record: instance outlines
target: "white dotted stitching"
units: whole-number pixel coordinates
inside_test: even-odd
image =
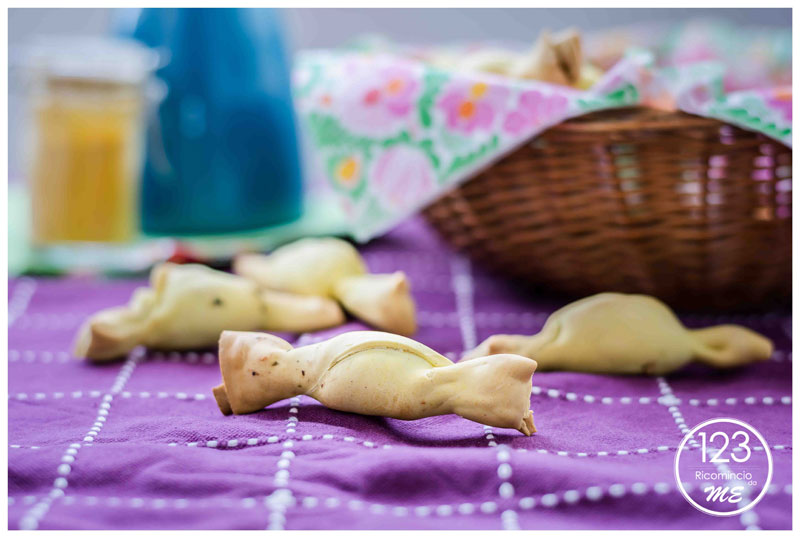
[[[271,436],[269,437],[245,438],[221,439],[214,439],[198,442],[190,442],[180,443],[181,446],[192,447],[204,447],[224,449],[225,448],[243,448],[255,446],[262,446],[266,444],[273,444],[280,441],[279,436]],[[369,448],[374,448],[391,449],[393,445],[375,443],[370,441],[360,440],[350,436],[335,436],[331,434],[326,434],[318,436],[314,436],[310,434],[306,434],[302,436],[295,436],[287,435],[285,439],[293,441],[310,441],[331,440],[351,443]],[[176,447],[180,444],[176,442],[170,442],[167,446]]]
[[[92,313],[81,314],[75,313],[32,313],[21,316],[15,325],[15,329],[20,330],[72,330]]]
[[[170,442],[167,446],[174,447],[180,446],[193,447],[207,447],[220,449],[231,448],[244,448],[280,442],[279,436],[270,437],[221,439],[214,439],[198,442]],[[564,457],[599,457],[612,456],[639,455],[677,450],[677,446],[670,446],[663,445],[655,447],[646,447],[624,450],[618,450],[611,453],[607,451],[591,452],[583,452],[561,451],[542,449],[536,449],[536,453],[557,455]],[[287,436],[285,440],[298,441],[314,441],[329,440],[348,443],[372,449],[392,449],[392,444],[382,444],[355,438],[351,436],[335,436],[331,434],[317,435],[306,434],[302,436]],[[498,446],[491,430],[485,427],[485,437],[490,444],[487,446]],[[769,447],[774,450],[792,450],[792,446],[779,444]],[[515,448],[511,451],[524,453],[529,451],[525,448]],[[11,445],[12,448],[20,448],[19,445]],[[686,447],[690,451],[698,447]],[[502,462],[507,460],[497,459]]]
[[[534,329],[541,327],[548,316],[546,313],[535,314],[529,313],[503,313],[495,312],[491,313],[477,312],[473,314],[475,325],[491,328],[501,328],[518,327]],[[417,311],[417,321],[420,326],[439,328],[446,327],[458,327],[460,323],[458,312]]]
[[[8,327],[11,327],[26,311],[37,288],[37,283],[35,279],[24,277],[18,280],[10,298],[8,302]]]
[[[130,498],[111,497],[105,498],[81,495],[63,495],[62,502],[68,505],[79,503],[89,506],[101,504],[110,507],[128,506],[132,508],[163,508],[170,507],[184,509],[190,506],[201,507],[219,506],[221,503],[232,507],[238,501],[243,508],[256,508],[262,503],[268,505],[271,496],[240,499],[218,498],[192,499],[156,499],[148,500],[136,497]],[[354,511],[362,511],[366,505],[368,510],[374,513],[388,513],[398,517],[405,517],[411,514],[426,516],[433,514],[444,517],[457,514],[468,515],[474,513],[477,507],[487,504],[486,509],[490,512],[497,509],[497,505],[491,501],[484,503],[464,503],[456,505],[441,505],[432,510],[429,506],[390,506],[357,501],[351,505],[335,497],[328,497],[321,503],[319,498],[308,496],[300,499],[299,507],[307,509],[316,509],[322,504],[328,508],[346,507]],[[605,492],[613,487],[616,495],[630,493],[636,495],[641,495],[651,491],[659,495],[664,495],[671,492],[674,486],[666,482],[660,482],[650,485],[638,481],[627,488],[621,484],[615,484],[611,486],[591,486],[581,490],[569,490],[541,495],[537,498],[528,496],[520,498],[516,504],[521,510],[529,510],[537,506],[555,506],[562,501],[569,504],[574,504],[583,500],[595,502],[600,500],[605,496]],[[783,494],[792,497],[792,484],[781,485],[771,484],[766,494],[771,495]],[[34,504],[40,497],[32,495],[19,497],[8,496],[8,505],[24,504],[29,505]],[[547,504],[540,503],[542,498],[551,495],[550,500]]]
[[[217,354],[210,352],[205,352],[201,353],[192,351],[184,352],[176,352],[178,351],[166,352],[155,351],[149,353],[145,360],[152,362],[170,362],[174,363],[181,362],[211,364],[217,364]]]
[[[644,495],[651,490],[658,495],[665,495],[671,492],[673,487],[669,482],[657,482],[651,486],[642,482],[636,482],[628,486],[621,484],[612,484],[606,487],[602,486],[591,486],[582,491],[574,489],[561,492],[549,493],[540,496],[538,500],[534,497],[524,497],[519,500],[518,506],[523,510],[529,510],[539,505],[548,508],[556,506],[563,502],[569,504],[575,504],[583,500],[594,502],[600,501],[606,495],[618,499],[630,494],[637,495]]]
[[[473,282],[470,263],[465,257],[457,256],[452,258],[451,264],[452,288],[455,295],[457,319],[461,334],[463,349],[473,349],[477,344],[476,321],[473,302]],[[509,480],[512,475],[512,469],[509,461],[511,452],[507,446],[498,444],[495,440],[491,426],[483,425],[484,431],[488,446],[497,448],[496,456],[499,463],[497,473],[501,481],[498,490],[498,495],[505,500],[513,497],[515,492],[514,487]],[[508,509],[501,514],[502,527],[507,530],[519,530],[520,528],[516,511]],[[497,510],[495,502],[484,502],[480,508],[483,513],[492,513]]]
[[[668,410],[672,415],[675,422],[679,430],[685,435],[689,433],[690,429],[686,426],[684,417],[678,408],[676,403],[672,405],[668,406]],[[678,400],[675,396],[671,388],[663,376],[658,376],[657,381],[661,394],[668,399],[673,400]],[[696,440],[692,439],[688,441],[689,445],[695,447],[699,446]]]
[[[24,530],[32,530],[38,528],[39,523],[49,510],[53,501],[58,498],[63,497],[68,484],[67,477],[72,469],[70,464],[74,461],[78,450],[83,446],[79,443],[74,443],[65,451],[62,462],[66,459],[70,463],[62,463],[57,467],[57,472],[60,476],[55,479],[51,493],[25,513],[20,520],[20,528]],[[130,353],[115,379],[111,388],[101,404],[93,427],[83,439],[84,443],[91,444],[105,422],[110,408],[110,403],[113,399],[122,389],[138,363],[142,358],[144,353],[142,348],[137,348]]]
[[[201,353],[193,351],[181,352],[174,351],[166,353],[158,351],[148,352],[141,362],[181,362],[211,364],[217,364],[217,354],[210,352],[205,352]],[[15,350],[13,349],[8,351],[9,362],[42,362],[46,363],[55,362],[67,363],[67,362],[83,360],[63,351],[21,350]]]
[[[613,397],[609,396],[599,397],[590,394],[584,395],[579,395],[573,392],[563,393],[558,389],[532,385],[532,395],[545,395],[550,398],[557,399],[562,399],[575,402],[581,400],[587,403],[599,403],[609,405],[616,402],[627,405],[635,401],[640,404],[647,405],[656,402],[665,406],[672,406],[680,404],[682,400],[671,393],[662,393],[661,397],[654,399],[650,397]],[[782,404],[791,405],[791,396],[767,396],[759,399],[753,397],[745,399],[745,403],[752,404],[760,402],[766,405],[773,405],[778,399]],[[688,403],[694,406],[716,406],[720,404],[720,398],[711,398],[706,400],[690,399]],[[728,405],[734,405],[739,401],[735,398],[724,398],[723,401]]]
[[[277,489],[264,501],[269,510],[267,530],[283,530],[285,526],[287,509],[295,504],[295,499],[291,491],[288,487],[291,461],[295,457],[295,453],[289,449],[293,448],[293,443],[290,439],[283,443],[284,450],[276,464],[277,470],[273,479],[273,484]],[[289,415],[286,428],[287,433],[295,433],[298,420],[297,416],[300,397],[296,396],[290,399]]]
[[[30,394],[26,393],[17,393],[8,395],[9,399],[25,400],[32,399],[39,400],[48,399],[59,399],[64,398],[66,393],[62,392],[56,392],[51,394],[41,393]],[[199,400],[204,400],[208,397],[203,393],[194,394],[189,394],[181,392],[176,393],[160,392],[156,396],[163,398],[173,397],[179,399],[188,401]],[[101,391],[95,390],[89,391],[74,391],[68,394],[72,399],[87,398],[100,398],[103,394]],[[140,392],[134,395],[142,398],[148,398],[152,395],[148,392]],[[119,395],[124,398],[131,398],[134,394],[127,392],[123,392]]]
[[[11,349],[8,353],[9,362],[42,362],[46,363],[55,362],[60,362],[64,363],[76,360],[69,353],[62,351],[55,352],[49,351],[21,350],[15,350]]]
[[[64,351],[20,350],[10,349],[8,353],[9,362],[59,362],[64,363],[81,360]],[[156,351],[152,351],[143,360],[153,362],[182,362],[212,364],[218,363],[216,354],[209,352],[200,353],[192,351],[184,352],[171,352],[167,353]],[[295,344],[296,346],[313,344],[327,339],[326,337],[304,334]],[[772,360],[779,362],[785,360],[792,361],[792,352],[786,352],[775,350]],[[462,353],[454,351],[442,353],[452,360],[457,359]],[[628,404],[632,402],[632,397],[618,397],[619,403]],[[577,399],[573,393],[566,393],[566,399],[572,401]],[[534,386],[535,394],[541,393],[544,388]],[[443,326],[458,325],[449,323],[440,323],[436,326]],[[474,313],[476,319],[480,319],[481,313]]]
[[[474,348],[477,344],[476,329],[473,302],[473,285],[470,262],[466,258],[459,256],[455,256],[451,262],[451,283],[452,289],[455,295],[456,307],[456,319],[461,331],[463,349],[468,350]]]

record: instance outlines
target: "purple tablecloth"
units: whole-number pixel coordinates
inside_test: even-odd
[[[213,351],[133,354],[126,360],[97,367],[71,358],[71,342],[81,319],[98,309],[124,302],[141,281],[20,278],[9,282],[9,528],[89,528],[249,529],[410,528],[489,529],[576,528],[791,528],[791,327],[789,315],[684,317],[688,326],[727,322],[743,323],[771,337],[778,348],[772,360],[728,373],[693,366],[663,379],[536,372],[531,404],[539,432],[529,438],[510,430],[490,429],[452,415],[409,422],[329,411],[307,396],[280,402],[256,414],[225,417],[219,411],[209,390],[221,380]],[[558,303],[524,295],[504,281],[490,277],[444,247],[415,221],[363,249],[371,271],[405,270],[410,277],[419,313],[419,340],[455,359],[463,349],[496,332],[535,333]],[[753,511],[726,518],[707,516],[690,506],[677,490],[673,476],[674,451],[690,426],[718,415],[739,418],[758,428],[772,448],[776,473],[768,493]],[[330,332],[287,338],[305,343],[363,325],[354,322]]]

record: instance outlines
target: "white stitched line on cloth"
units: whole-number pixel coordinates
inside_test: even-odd
[[[766,405],[772,405],[778,403],[785,405],[791,405],[792,401],[791,396],[785,395],[780,397],[774,396],[768,396],[760,397],[748,396],[740,399],[744,404],[749,405],[761,404]],[[740,400],[736,398],[712,398],[706,400],[690,399],[686,402],[692,406],[706,406],[713,407],[723,403],[727,405],[736,405]],[[684,401],[677,398],[678,404]]]
[[[285,526],[287,509],[295,504],[295,498],[288,487],[290,462],[295,458],[295,453],[290,449],[294,447],[294,442],[290,439],[283,442],[283,451],[276,464],[277,470],[274,476],[273,483],[277,489],[265,499],[265,504],[269,511],[267,530],[283,530]],[[298,395],[290,399],[289,415],[286,428],[287,433],[295,433],[298,420],[297,416],[300,399]],[[232,446],[229,440],[227,446]]]
[[[503,327],[513,325],[536,327],[542,326],[550,314],[541,312],[537,313],[523,312],[490,312],[486,313],[482,312],[476,312],[475,315],[477,325],[496,327]]]
[[[562,399],[575,402],[580,401],[588,403],[598,403],[610,405],[614,403],[627,404],[635,403],[644,404],[658,403],[667,407],[677,405],[684,401],[670,393],[664,393],[659,397],[601,397],[588,394],[582,395],[553,388],[549,388],[532,385],[532,395],[545,395],[554,399]],[[723,403],[727,405],[735,405],[741,401],[749,405],[760,403],[767,405],[772,405],[779,402],[785,405],[791,405],[792,400],[790,395],[782,396],[766,396],[757,398],[752,396],[743,398],[711,398],[706,400],[690,399],[685,402],[693,406],[715,406]]]
[[[36,280],[26,277],[18,279],[8,303],[8,327],[11,327],[26,311],[37,288],[37,284]]]
[[[69,362],[73,360],[79,360],[73,358],[69,353],[62,351],[55,352],[47,351],[21,350],[14,350],[12,349],[8,351],[8,358],[9,362],[16,362],[20,361],[25,362]]]
[[[465,351],[474,348],[477,344],[477,340],[473,302],[473,283],[471,275],[471,271],[470,262],[461,256],[457,256],[452,259],[451,265],[452,279],[452,288],[455,295],[456,308],[463,345]]]
[[[134,396],[141,398],[156,398],[160,399],[169,398],[175,398],[180,400],[199,401],[206,400],[208,396],[202,393],[191,394],[184,392],[171,393],[164,391],[160,391],[151,393],[146,391],[134,392],[135,393],[124,391],[119,394],[123,398],[130,398]]]
[[[685,423],[685,420],[677,405],[681,402],[674,394],[672,389],[663,376],[657,377],[657,382],[663,399],[664,405],[668,405],[668,410],[671,414],[678,428],[684,436],[689,433],[690,430]],[[692,439],[687,442],[696,449],[699,445],[696,440]]]
[[[105,395],[102,391],[96,390],[87,391],[72,391],[48,393],[36,392],[38,393],[23,393],[9,394],[9,399],[24,400],[65,399],[98,398]],[[175,398],[181,400],[190,400],[194,401],[207,399],[206,395],[201,393],[191,394],[184,392],[171,393],[162,391],[152,393],[144,391],[134,393],[125,391],[118,394],[123,398],[130,398],[135,396],[141,398]]]
[[[190,447],[204,447],[217,449],[236,448],[243,448],[273,444],[287,440],[301,442],[327,440],[350,443],[354,445],[375,449],[391,449],[392,445],[357,439],[351,436],[336,436],[332,434],[316,435],[306,434],[301,436],[290,437],[283,439],[276,435],[268,437],[223,439],[215,439],[181,443],[171,442],[167,445],[171,447],[183,446]],[[521,453],[534,452],[541,454],[550,454],[562,457],[609,457],[642,455],[662,452],[675,451],[678,447],[662,445],[657,447],[589,452],[561,451],[549,449],[541,449],[513,448],[512,451]],[[484,427],[485,437],[488,442],[488,446],[498,446],[490,427]],[[773,450],[792,450],[792,446],[779,444],[769,447]],[[687,447],[688,451],[698,447]],[[760,446],[753,449],[758,450]]]
[[[60,362],[64,363],[81,360],[64,351],[19,350],[11,349],[8,353],[9,362]],[[189,351],[183,352],[173,351],[168,353],[156,351],[145,357],[145,361],[158,362],[182,362],[212,364],[217,363],[217,355],[211,352],[201,352]],[[295,347],[313,344],[328,339],[323,336],[315,336],[305,333],[293,344]],[[771,359],[776,362],[792,361],[792,351],[784,352],[776,349]],[[455,351],[441,353],[452,360],[456,360],[461,353]],[[621,403],[630,403],[638,399],[633,397],[620,397]],[[534,386],[534,391],[556,390]],[[569,397],[571,393],[563,393],[569,399],[578,399]],[[480,319],[481,313],[475,313],[476,318]]]
[[[415,275],[417,277],[413,283],[413,291],[442,294],[449,293],[448,288],[451,283],[452,275],[445,272],[433,271]],[[489,277],[479,277],[473,278],[481,283],[481,292],[490,293],[499,290],[508,290],[509,287],[498,283]],[[380,273],[383,272],[389,272],[403,269],[395,264],[390,269],[387,265],[386,269],[370,267],[371,271]],[[370,266],[370,261],[367,257],[367,265]]]
[[[455,256],[451,261],[452,288],[455,295],[456,307],[462,339],[463,349],[468,350],[474,348],[477,344],[477,334],[475,320],[473,298],[474,293],[470,262],[465,257]],[[498,488],[498,495],[503,499],[509,499],[513,497],[515,492],[514,487],[509,481],[513,473],[510,463],[511,452],[507,446],[498,444],[494,439],[492,427],[485,425],[483,427],[488,446],[497,448],[495,452],[498,462],[497,474],[501,482]],[[520,530],[518,515],[514,509],[506,509],[501,514],[501,522],[504,530]],[[497,509],[497,503],[492,500],[479,504],[479,509],[484,513],[494,513]],[[474,509],[471,504],[465,503],[456,508],[462,513],[466,510]],[[448,516],[452,511],[452,507],[446,505],[436,508],[437,513],[442,509]]]
[[[671,492],[672,486],[668,483],[662,481],[652,485],[648,485],[642,482],[636,482],[627,487],[623,484],[617,483],[607,486],[591,486],[582,491],[575,489],[541,495],[537,497],[524,497],[519,500],[519,508],[523,510],[529,510],[537,506],[552,508],[562,503],[572,505],[584,500],[595,502],[600,500],[605,496],[620,498],[628,494],[643,495],[651,491],[657,494],[662,495]]]
[[[149,361],[156,362],[187,362],[192,363],[215,364],[217,363],[217,354],[210,352],[205,352],[201,353],[192,351],[184,352],[179,352],[175,351],[171,352],[162,352],[156,351],[151,353],[145,358]]]
[[[653,448],[645,448],[591,452],[577,452],[561,451],[542,449],[532,449],[531,452],[535,452],[543,454],[552,454],[564,457],[574,456],[581,457],[605,457],[618,456],[641,455],[651,453],[664,452],[677,450],[677,446],[672,446],[663,445]],[[792,450],[792,446],[778,444],[770,447],[773,450]],[[530,450],[524,448],[516,448],[515,451],[520,452],[526,452]],[[691,450],[699,448],[699,446],[687,446],[685,450]],[[762,447],[753,447],[753,450],[760,450]],[[732,450],[737,451],[743,450],[738,447]]]
[[[62,456],[61,463],[57,469],[58,478],[55,479],[53,487],[48,496],[44,498],[30,509],[20,518],[20,529],[25,530],[32,530],[38,528],[39,523],[49,510],[55,499],[64,496],[68,483],[67,479],[72,469],[71,465],[75,460],[81,445],[80,443],[72,443]],[[144,354],[144,349],[136,348],[130,354],[115,379],[111,388],[104,396],[93,425],[83,439],[83,443],[91,444],[104,425],[109,414],[113,399],[122,389]]]
[[[531,452],[556,455],[562,457],[605,457],[641,455],[645,454],[672,451],[676,450],[678,446],[669,446],[663,445],[658,447],[590,452],[556,451],[558,450],[517,448],[511,450],[522,453]],[[233,448],[244,448],[282,442],[281,438],[277,436],[250,438],[214,439],[204,441],[184,442],[180,443],[174,442],[167,443],[171,447],[183,446],[190,447],[202,447],[218,449]],[[332,440],[338,442],[346,442],[358,446],[376,449],[391,449],[393,445],[376,443],[371,441],[360,440],[350,436],[336,436],[329,434],[314,436],[307,434],[285,439],[300,442],[309,441]],[[769,447],[773,450],[792,450],[792,446],[779,444]],[[493,433],[489,432],[485,434],[488,441],[496,446]],[[9,445],[13,448],[41,448],[39,447],[21,447],[17,445]],[[688,446],[689,450],[697,448]],[[754,447],[756,451],[760,447]]]
[[[212,364],[217,364],[217,357],[215,353],[209,352],[197,352],[193,351],[181,352],[166,352],[155,351],[144,357],[143,360],[151,362],[170,362],[174,363],[181,362]],[[16,362],[20,361],[29,363],[36,362],[59,362],[63,363],[83,360],[63,351],[21,350],[9,350],[9,362]]]
[[[474,315],[476,325],[494,328],[526,327],[533,329],[541,327],[548,315],[543,313],[538,314],[524,313],[497,313],[499,312],[486,313],[476,312]],[[435,327],[458,327],[460,321],[458,313],[448,312],[418,311],[417,314],[418,323],[422,326]]]
[[[497,475],[502,481],[499,487],[498,492],[501,498],[506,499],[514,498],[515,490],[510,481],[513,472],[510,461],[511,457],[511,452],[506,445],[501,445],[497,447],[496,457],[498,462]],[[506,509],[501,514],[501,519],[502,527],[507,530],[520,530],[517,512],[512,509]]]
[[[237,438],[224,440],[220,439],[215,439],[198,442],[188,442],[180,444],[189,447],[202,447],[223,449],[228,448],[259,446],[281,442],[281,439],[276,435],[268,437],[248,438]],[[310,434],[306,434],[301,436],[288,437],[283,441],[301,441],[324,440],[333,440],[363,446],[367,448],[376,448],[391,449],[393,445],[376,443],[364,440],[360,440],[350,436],[344,436],[338,437],[331,434],[327,434],[316,436]],[[178,442],[171,442],[167,445],[173,447],[178,446]],[[292,422],[293,415],[289,420],[289,424],[297,424],[296,420]]]
[[[61,498],[64,505],[80,503],[86,506],[95,506],[102,505],[113,508],[123,507],[145,509],[184,509],[191,506],[196,507],[232,508],[238,505],[243,508],[257,508],[260,501],[265,504],[270,497],[262,497],[238,499],[228,498],[188,499],[184,498],[172,499],[145,499],[137,497],[101,497],[85,495],[66,495]],[[662,495],[673,491],[674,485],[663,482],[650,485],[636,483],[627,488],[620,484],[609,486],[591,486],[583,490],[569,490],[537,496],[539,500],[533,497],[522,497],[518,503],[521,509],[528,510],[537,505],[548,507],[554,506],[560,503],[573,504],[583,499],[594,501],[602,499],[606,495],[617,497],[630,493],[639,495],[650,491]],[[359,511],[365,508],[374,514],[389,514],[399,517],[414,515],[423,517],[431,515],[446,516],[462,514],[467,515],[474,512],[476,504],[479,508],[484,503],[431,506],[427,505],[411,506],[395,506],[358,501],[346,503],[335,497],[327,497],[321,503],[319,498],[310,496],[300,498],[300,507],[307,509],[315,509],[321,504],[329,508],[335,508],[342,505],[351,510]],[[8,497],[8,506],[21,504],[28,505],[34,504],[39,497],[33,495]],[[780,493],[792,497],[792,484],[781,486],[771,483],[766,495],[774,496]],[[544,505],[540,499],[552,494]],[[552,502],[554,496],[556,503]]]
[[[52,314],[46,313],[34,313],[20,316],[14,328],[20,330],[26,329],[29,330],[71,330],[75,328],[85,319],[89,317],[91,313],[83,315],[79,314],[65,313]]]

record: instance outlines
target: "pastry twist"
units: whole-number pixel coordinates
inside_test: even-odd
[[[275,336],[260,333],[225,331],[220,338],[219,349],[222,384],[212,390],[223,414],[241,414],[257,411],[277,401],[300,395],[308,395],[331,409],[408,420],[454,413],[464,418],[493,427],[517,429],[526,435],[535,432],[530,407],[531,379],[537,363],[525,357],[509,354],[495,355],[457,364],[416,341],[389,332],[355,331],[342,334],[320,343],[297,348]]]
[[[773,346],[770,340],[747,328],[734,325],[724,325],[695,330],[686,329],[674,314],[665,304],[650,296],[613,293],[602,293],[573,302],[553,313],[538,334],[532,336],[514,335],[493,335],[463,357],[465,361],[497,353],[510,353],[522,355],[536,360],[542,370],[565,370],[594,373],[663,375],[676,370],[693,361],[698,361],[716,368],[730,368],[768,359],[772,354]]]

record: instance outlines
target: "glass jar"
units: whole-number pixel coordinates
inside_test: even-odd
[[[26,57],[30,137],[28,141],[28,181],[30,200],[30,239],[39,267],[64,269],[87,265],[94,269],[137,269],[130,259],[142,256],[134,248],[139,238],[139,194],[143,155],[145,119],[148,102],[147,86],[150,74],[157,64],[157,54],[135,41],[104,38],[52,38],[32,44]]]
[[[35,127],[35,142],[31,156],[30,183],[32,202],[32,238],[35,244],[71,241],[128,242],[137,234],[137,195],[141,156],[141,126],[142,98],[140,89],[132,84],[115,81],[49,75],[42,83],[41,91],[34,101],[33,120]]]

